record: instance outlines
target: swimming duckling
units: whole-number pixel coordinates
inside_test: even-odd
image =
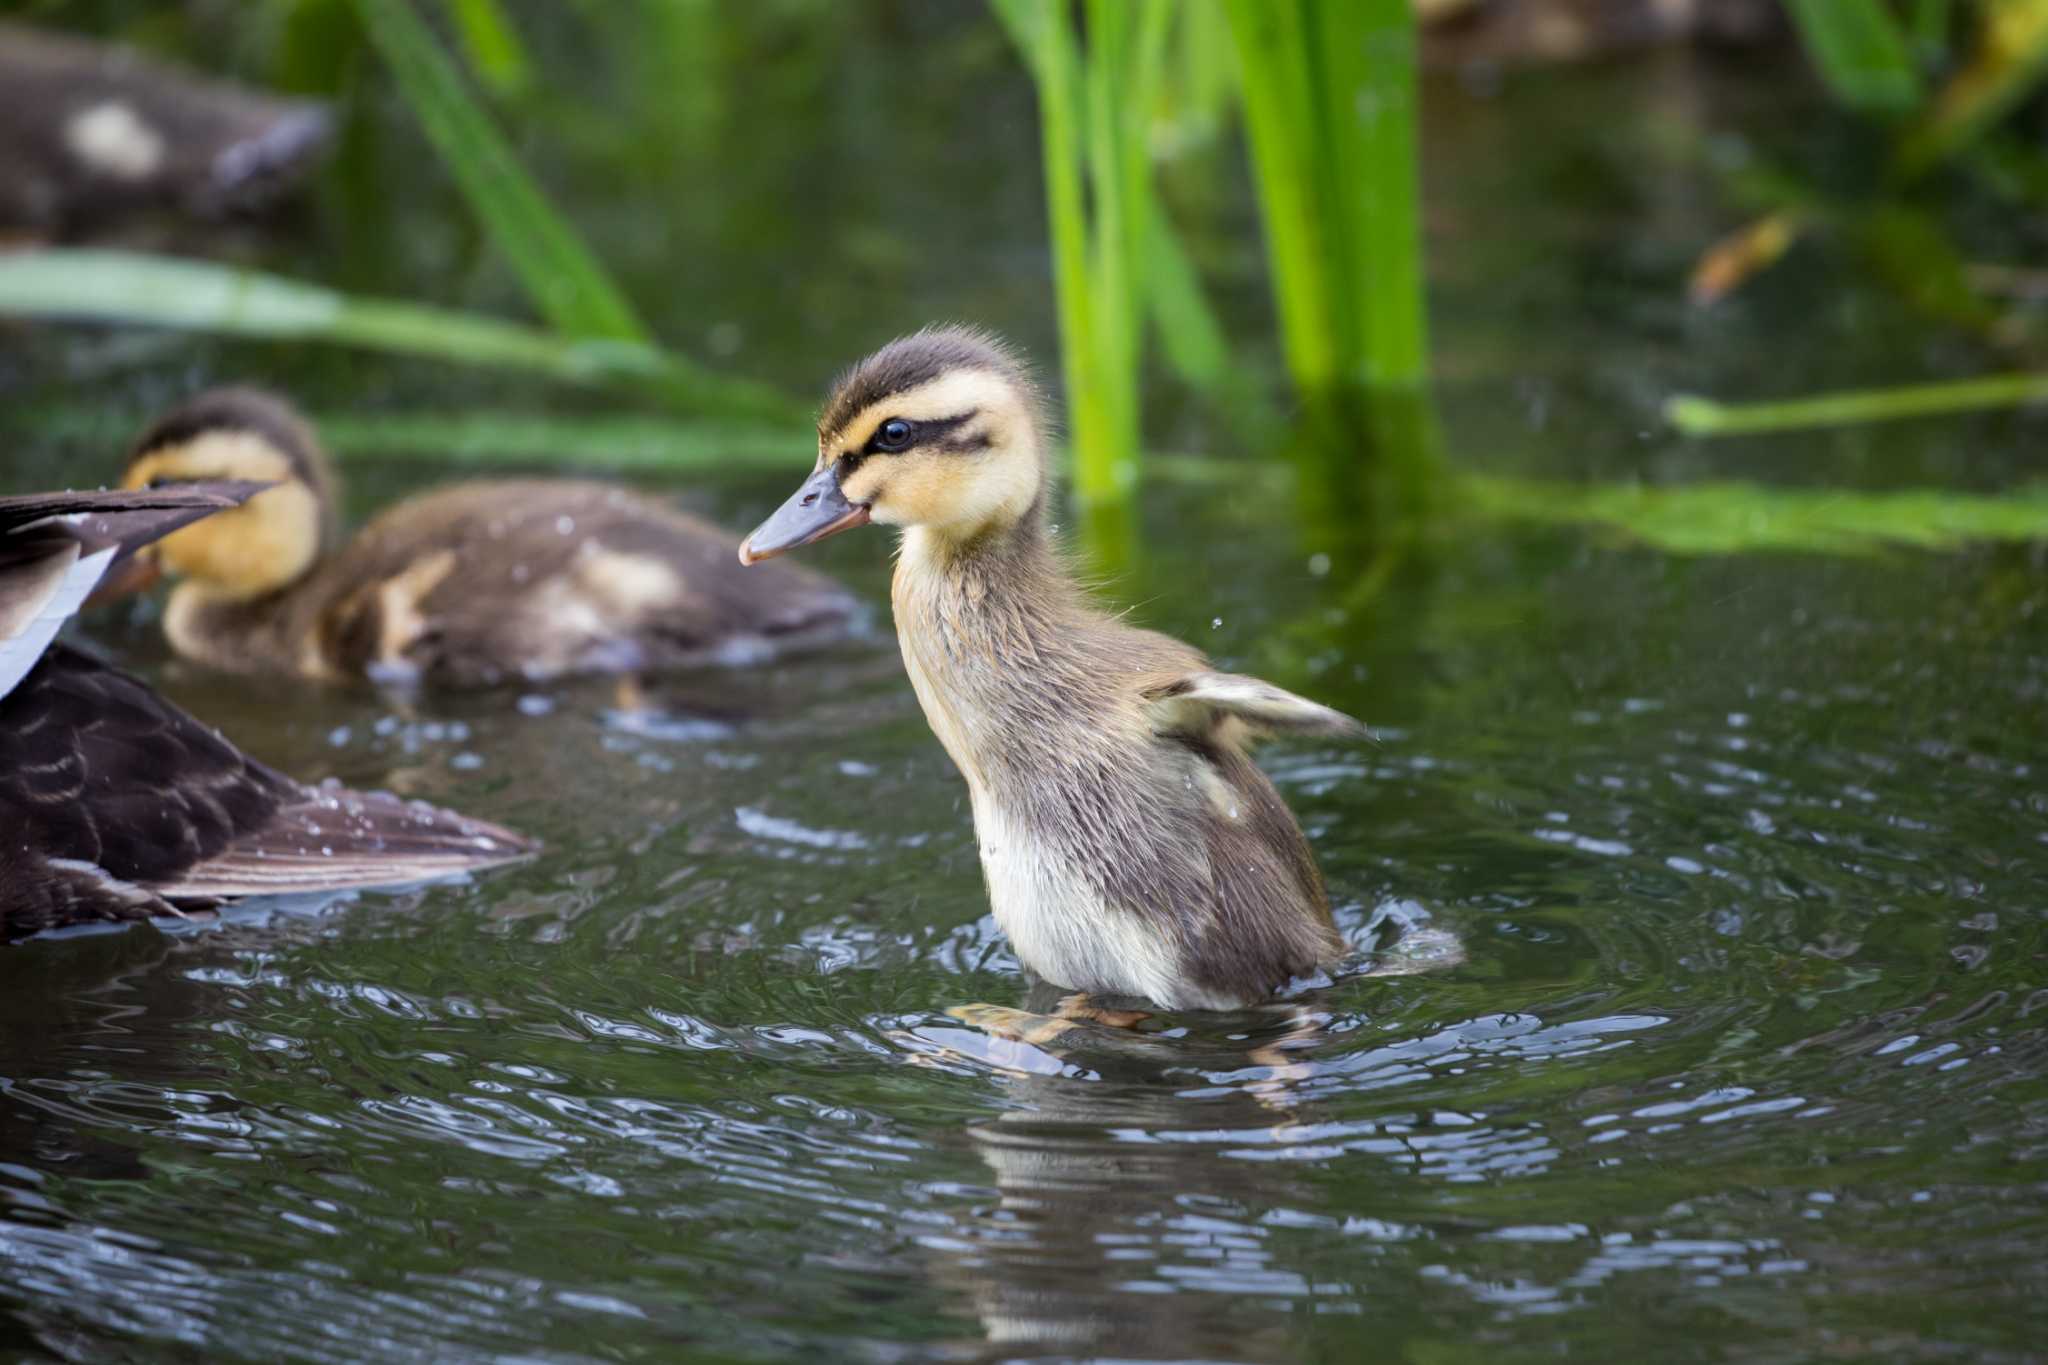
[[[0,229],[66,239],[132,227],[139,214],[169,208],[211,222],[264,206],[311,169],[330,141],[333,121],[324,106],[207,79],[131,48],[10,22],[0,22],[0,91],[6,91],[5,117],[0,119]]]
[[[1254,678],[1217,672],[1197,650],[1166,636],[1124,625],[1089,602],[1064,568],[1047,529],[1048,475],[1037,391],[1022,363],[998,341],[974,330],[927,329],[882,348],[840,378],[819,422],[819,457],[811,478],[740,547],[748,564],[872,521],[904,528],[891,597],[904,661],[929,723],[967,780],[992,909],[1024,965],[1050,981],[1095,994],[1143,997],[1168,1008],[1234,1008],[1263,998],[1293,977],[1333,964],[1345,953],[1310,846],[1271,784],[1245,753],[1262,732],[1363,734],[1356,721]]]
[[[745,663],[845,635],[859,612],[854,598],[817,574],[797,569],[766,580],[750,579],[733,562],[733,539],[717,528],[649,497],[594,482],[542,478],[466,482],[435,489],[382,512],[345,545],[328,552],[334,488],[329,466],[309,425],[283,400],[251,388],[206,392],[155,422],[137,442],[121,481],[128,488],[160,487],[194,479],[258,479],[278,484],[241,507],[171,535],[149,553],[181,581],[171,593],[164,616],[166,635],[180,655],[239,673],[276,672],[329,681],[366,677],[382,683],[475,686],[586,673],[635,673],[711,663]]]
[[[72,924],[172,916],[243,895],[331,891],[408,882],[513,861],[533,846],[503,828],[395,797],[300,784],[255,761],[136,678],[73,647],[52,643],[62,624],[114,566],[140,546],[203,516],[238,506],[262,485],[221,483],[122,493],[67,493],[0,498],[0,942]]]

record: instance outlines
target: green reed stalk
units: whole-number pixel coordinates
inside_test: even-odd
[[[1240,56],[1246,121],[1259,188],[1275,295],[1291,372],[1303,394],[1419,388],[1427,377],[1427,336],[1420,232],[1416,102],[1416,43],[1412,11],[1406,0],[1228,0],[1227,9]]]
[[[1133,11],[1124,0],[1084,0],[1090,43],[1084,62],[1086,141],[1085,161],[1094,210],[1089,255],[1082,267],[1092,294],[1093,333],[1087,358],[1105,408],[1106,439],[1076,446],[1076,486],[1084,503],[1117,500],[1135,486],[1140,438],[1138,364],[1142,321],[1133,284],[1139,265],[1131,234],[1142,213],[1143,181],[1134,197],[1126,168],[1130,157],[1126,100],[1132,96],[1119,88],[1130,64]]]
[[[465,85],[456,66],[407,0],[355,0],[357,13],[424,130],[494,242],[503,251],[542,316],[571,335],[645,343],[651,338],[624,296],[570,226],[554,210]]]
[[[1323,52],[1353,55],[1353,60],[1334,63],[1327,89],[1334,102],[1331,112],[1332,142],[1350,150],[1340,161],[1359,163],[1361,174],[1343,177],[1336,189],[1351,193],[1352,282],[1361,309],[1360,354],[1367,390],[1420,388],[1426,381],[1429,365],[1422,244],[1417,105],[1417,45],[1411,0],[1325,0],[1321,7]]]
[[[1297,386],[1307,392],[1328,392],[1340,384],[1349,354],[1336,312],[1342,295],[1326,236],[1327,219],[1316,173],[1321,141],[1314,107],[1304,0],[1226,0],[1226,10],[1239,55],[1244,113],[1267,241],[1267,252],[1286,357]]]
[[[1170,0],[1083,0],[1089,41],[1083,50],[1068,0],[993,0],[993,6],[1026,58],[1039,95],[1042,151],[1060,321],[1075,493],[1084,505],[1124,501],[1139,482],[1141,441],[1140,368],[1147,292],[1143,266],[1151,233],[1150,165],[1144,132],[1165,55]]]

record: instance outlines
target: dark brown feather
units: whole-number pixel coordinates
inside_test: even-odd
[[[258,763],[132,676],[61,644],[0,705],[0,820],[9,861],[0,864],[0,939],[43,929],[53,913],[70,922],[138,917],[138,907],[266,891],[326,890],[403,882],[511,861],[532,847],[508,831],[423,805],[334,789],[310,789]],[[60,894],[46,886],[59,860],[105,874],[101,885],[74,869]]]
[[[98,542],[121,541],[129,551],[211,512],[239,504],[264,486],[244,481],[213,481],[153,489],[73,491],[0,496],[0,533],[12,533],[58,517],[84,517],[86,527],[101,526]],[[118,515],[156,511],[188,513],[183,519],[153,532],[146,523],[117,520]]]
[[[263,766],[133,677],[67,645],[44,646],[52,629],[115,558],[206,513],[236,505],[262,485],[194,485],[134,492],[33,495],[0,498],[0,600],[13,635],[0,643],[41,652],[10,690],[0,690],[0,942],[62,925],[176,914],[178,905],[257,891],[335,889],[409,881],[512,860],[531,847],[515,834],[426,806],[332,788],[311,790]]]

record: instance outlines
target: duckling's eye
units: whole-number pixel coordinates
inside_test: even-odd
[[[880,425],[873,436],[873,444],[876,449],[891,452],[900,451],[908,447],[914,434],[912,424],[903,419],[890,419]]]

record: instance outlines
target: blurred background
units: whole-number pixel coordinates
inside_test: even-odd
[[[248,0],[244,0],[0,0],[0,492],[106,482],[149,417],[210,383],[274,385],[307,407],[342,466],[352,519],[443,478],[512,467],[632,480],[744,530],[811,466],[813,409],[838,368],[927,321],[989,325],[1031,352],[1063,411],[1071,538],[1106,598],[1217,657],[1369,719],[1380,742],[1265,757],[1325,864],[1341,924],[1375,967],[1300,997],[1317,1027],[1278,1071],[1249,1050],[1303,1035],[1272,1017],[1190,1017],[1091,1052],[999,1047],[947,1011],[1024,994],[986,905],[961,788],[905,688],[887,628],[885,538],[842,536],[811,557],[877,605],[875,636],[799,666],[671,681],[652,720],[597,688],[416,698],[255,685],[170,661],[150,603],[89,618],[94,642],[294,775],[415,792],[541,836],[545,857],[478,883],[251,913],[216,931],[33,942],[0,963],[0,1357],[927,1359],[2033,1359],[2040,1339],[2048,865],[2048,486],[2041,481],[2048,263],[2048,5],[2036,0]]]
[[[2023,477],[1964,421],[1903,436],[1859,424],[1900,412],[2009,408],[2038,398],[2039,82],[2048,23],[2030,3],[1766,3],[1762,0],[1431,0],[1408,5],[1114,4],[597,4],[103,3],[8,3],[10,20],[118,47],[102,54],[10,29],[7,240],[16,246],[120,251],[118,258],[14,253],[0,279],[0,314],[191,328],[12,331],[6,351],[10,423],[107,439],[197,377],[227,373],[280,383],[343,420],[332,438],[352,456],[443,455],[621,464],[620,418],[641,416],[630,462],[667,469],[731,468],[775,457],[833,371],[880,341],[932,319],[967,318],[1015,336],[1067,399],[1075,491],[1090,509],[1128,499],[1152,449],[1169,479],[1176,454],[1350,465],[1315,475],[1313,502],[1412,512],[1418,490],[1481,471],[1576,480],[1559,488],[1484,484],[1480,497],[1534,515],[1613,514],[1587,478],[1676,487],[1704,477],[1994,490]],[[1888,391],[1839,407],[1725,411],[1713,402],[1802,399],[1843,389]],[[1829,434],[1708,446],[1682,436],[1818,426]],[[89,375],[94,402],[67,401],[65,386]],[[1759,496],[1758,515],[1805,510]]]

